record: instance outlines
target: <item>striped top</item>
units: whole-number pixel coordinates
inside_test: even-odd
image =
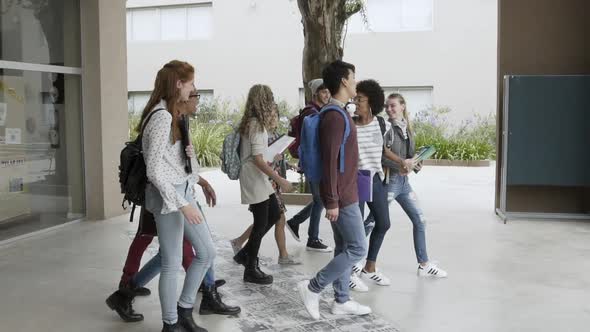
[[[383,181],[385,177],[382,165],[382,158],[384,142],[383,137],[377,116],[376,115],[368,125],[357,125],[357,135],[359,151],[359,170],[367,170],[371,171],[371,175],[378,174]],[[385,120],[386,129],[386,133],[391,130],[391,123]]]

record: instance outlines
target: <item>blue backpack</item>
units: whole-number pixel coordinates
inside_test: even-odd
[[[322,175],[322,160],[320,148],[319,130],[322,117],[326,112],[333,111],[337,111],[344,117],[345,123],[345,128],[343,140],[340,147],[340,161],[339,172],[344,173],[344,151],[345,143],[350,133],[350,125],[347,114],[341,108],[331,105],[327,105],[317,114],[308,115],[304,118],[299,149],[300,166],[308,181],[316,183],[321,181]]]

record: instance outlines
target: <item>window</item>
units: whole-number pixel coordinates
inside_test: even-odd
[[[201,90],[203,89],[198,89],[197,92],[200,96],[200,104],[202,104],[214,102],[214,90],[210,89],[206,90],[208,89]]]
[[[433,89],[432,87],[383,87],[385,93],[385,97],[392,93],[398,93],[402,95],[406,101],[408,112],[413,115],[414,115],[423,110],[431,108],[433,104],[433,99],[432,95]]]
[[[203,4],[188,6],[174,6],[139,8],[131,8],[127,10],[127,35],[128,41],[146,41],[169,40],[197,40],[210,39],[212,36],[212,3]]]
[[[82,78],[80,36],[80,1],[21,1],[2,1],[0,13],[0,241],[27,233],[62,224],[85,216],[84,156],[82,142]]]
[[[188,8],[188,39],[192,40],[205,39],[210,39],[212,36],[212,27],[213,27],[211,6],[199,6],[197,7],[192,7]]]
[[[349,19],[348,32],[352,33],[381,32],[425,31],[429,31],[433,29],[433,0],[367,0],[366,5],[367,10],[368,30],[360,13],[356,14]]]
[[[160,9],[161,29],[161,40],[187,40],[187,8],[172,8],[164,8]]]
[[[128,97],[128,109],[129,113],[136,114],[141,114],[146,105],[149,100],[151,92],[129,92]]]
[[[132,15],[132,31],[131,35],[133,40],[138,41],[157,40],[160,36],[159,30],[158,19],[159,12],[157,9],[153,9],[139,9],[133,10]]]

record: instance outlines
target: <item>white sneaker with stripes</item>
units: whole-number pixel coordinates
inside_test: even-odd
[[[361,273],[361,277],[363,280],[372,282],[380,286],[389,286],[391,283],[390,279],[377,270],[374,273],[368,272],[363,269]]]
[[[359,277],[363,268],[363,262],[361,261],[354,265],[353,265],[352,269],[353,273],[359,275]]]
[[[367,315],[372,313],[372,309],[369,307],[352,300],[350,300],[341,304],[333,301],[331,312],[333,315]]]
[[[367,292],[369,291],[369,287],[361,280],[359,276],[354,273],[351,276],[349,284],[350,291],[351,290],[358,292]]]
[[[429,263],[427,266],[423,267],[420,265],[418,266],[417,275],[420,277],[444,278],[448,277],[448,273],[433,263]]]

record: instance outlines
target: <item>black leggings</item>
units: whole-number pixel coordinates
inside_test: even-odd
[[[272,194],[269,199],[259,203],[250,205],[250,211],[252,212],[254,221],[252,231],[248,241],[242,250],[246,254],[251,257],[257,257],[262,240],[265,234],[277,223],[280,218],[281,212],[276,195]]]

